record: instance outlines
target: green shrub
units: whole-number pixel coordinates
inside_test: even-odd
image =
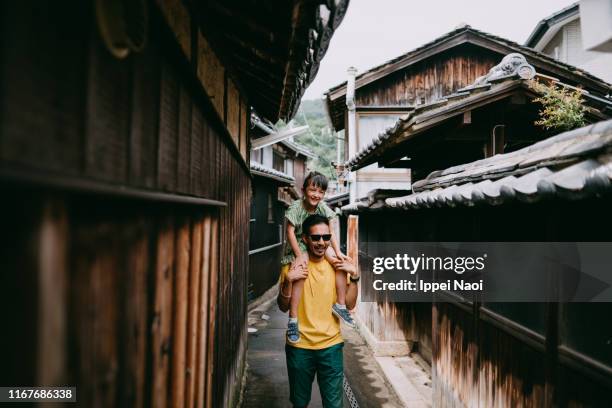
[[[571,89],[553,84],[547,84],[537,81],[532,81],[530,86],[542,96],[533,100],[541,104],[543,108],[539,112],[540,119],[534,122],[536,125],[541,126],[548,130],[558,130],[565,131],[586,125],[584,117],[586,109],[583,104],[582,93],[580,89],[572,90]]]

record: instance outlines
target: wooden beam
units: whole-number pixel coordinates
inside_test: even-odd
[[[172,321],[172,286],[174,271],[174,227],[172,218],[168,218],[158,231],[157,242],[155,277],[155,292],[152,328],[152,371],[151,403],[153,407],[168,407],[168,389],[169,363]]]
[[[208,351],[207,346],[209,325],[208,327],[208,316],[210,292],[209,290],[210,286],[211,258],[212,218],[208,216],[203,220],[202,233],[202,259],[200,273],[200,283],[198,305],[197,355],[196,360],[195,387],[195,407],[203,407],[206,401],[207,373]]]
[[[349,215],[347,223],[347,255],[354,261],[359,271],[359,242],[358,238],[359,234],[359,222],[358,224],[359,217],[356,215]]]
[[[210,272],[208,310],[208,325],[206,373],[206,401],[204,406],[207,408],[213,408],[212,394],[213,392],[214,367],[215,345],[216,321],[216,316],[218,296],[219,266],[219,222],[215,217],[212,222],[211,229]]]
[[[190,252],[191,248],[190,241],[190,223],[186,220],[181,220],[181,224],[177,226],[178,232],[176,240],[175,254],[176,266],[174,284],[174,312],[172,352],[171,389],[171,398],[170,405],[173,407],[183,407],[185,398],[186,345],[187,333],[187,313],[188,291],[189,265]]]
[[[125,272],[125,286],[123,294],[125,297],[122,316],[123,326],[123,340],[121,344],[127,372],[123,377],[123,383],[121,400],[135,407],[145,407],[147,399],[147,341],[149,337],[150,330],[148,326],[149,320],[149,272],[152,266],[152,254],[150,248],[150,233],[149,222],[142,220],[134,220],[137,236],[127,250],[128,258],[127,270]]]
[[[185,394],[185,407],[195,407],[196,387],[197,358],[198,350],[198,334],[200,314],[200,296],[202,273],[202,246],[203,220],[197,220],[193,225],[191,233],[192,255],[190,259],[189,276],[189,286],[188,313],[186,373]]]
[[[37,352],[38,360],[36,378],[37,384],[64,384],[68,379],[67,365],[68,361],[66,348],[68,323],[67,319],[68,299],[68,245],[69,241],[68,236],[69,225],[65,207],[62,202],[47,201],[43,210],[42,219],[38,236],[39,259],[38,284],[38,341]]]

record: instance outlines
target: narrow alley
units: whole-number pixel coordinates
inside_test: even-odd
[[[431,379],[425,368],[420,366],[407,356],[394,359],[390,357],[376,358],[357,330],[342,326],[342,335],[345,340],[344,351],[344,408],[367,407],[393,408],[405,406],[417,408],[431,407]],[[247,357],[247,378],[242,408],[274,407],[290,407],[288,383],[284,349],[287,324],[287,315],[279,310],[272,292],[267,300],[249,312],[249,333]],[[316,379],[313,383],[312,399],[309,407],[314,408],[322,407]],[[381,364],[391,372],[384,373]]]
[[[316,372],[308,407],[381,408],[501,408],[612,407],[612,68],[612,0],[514,0],[509,2],[432,0],[23,0],[0,2],[0,323],[0,402],[96,408],[291,408],[290,392],[299,407],[306,405],[310,377]]]

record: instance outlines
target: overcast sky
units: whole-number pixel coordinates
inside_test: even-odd
[[[306,91],[302,99],[317,99],[331,87],[345,81],[347,67],[353,65],[361,72],[420,46],[452,30],[463,22],[477,29],[523,44],[538,22],[542,19],[574,2],[570,0],[376,0],[350,0],[350,4],[343,21],[336,31],[315,79]]]

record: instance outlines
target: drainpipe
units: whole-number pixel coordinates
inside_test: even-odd
[[[337,150],[337,154],[336,161],[337,165],[341,165],[343,161],[342,159],[341,152],[341,138],[336,135],[332,136],[335,137],[337,146],[336,145]],[[335,132],[334,132],[330,130],[330,131],[333,135]]]
[[[348,148],[348,158],[350,158],[357,154],[356,125],[355,94],[355,80],[357,69],[351,66],[347,70],[348,79],[347,80],[346,103],[348,116],[347,126]],[[352,203],[357,200],[356,177],[355,172],[349,172],[349,195],[350,199],[349,202]]]
[[[328,95],[324,94],[322,97],[326,122],[327,126],[329,130],[329,134],[336,139],[336,167],[335,165],[336,174],[339,174],[339,170],[340,166],[344,163],[343,157],[342,157],[340,152],[341,144],[341,138],[339,137],[334,129],[334,125],[333,125],[329,109]],[[340,181],[338,178],[338,182]]]

